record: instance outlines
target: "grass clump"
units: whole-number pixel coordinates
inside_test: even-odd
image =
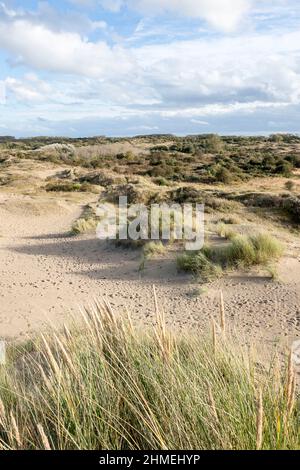
[[[224,223],[219,223],[216,228],[216,233],[221,237],[230,240],[232,240],[238,234],[230,227],[229,227]]]
[[[249,236],[229,232],[226,237],[230,239],[230,243],[218,245],[205,245],[201,251],[195,252],[186,252],[177,257],[177,265],[179,269],[193,274],[200,277],[205,282],[211,281],[220,276],[225,269],[249,268],[253,266],[261,265],[267,268],[283,254],[283,246],[273,237],[265,233]]]
[[[206,257],[204,253],[200,252],[187,252],[177,257],[177,265],[178,269],[185,272],[189,272],[198,277],[204,282],[212,281],[220,276],[222,271],[221,267],[213,263]]]
[[[285,184],[285,188],[289,191],[293,191],[295,188],[295,183],[291,180],[287,181]]]
[[[82,214],[80,218],[75,221],[72,225],[71,231],[71,235],[78,235],[83,234],[89,232],[95,231],[99,222],[99,217],[97,217],[95,209],[90,205],[86,205],[84,209]]]
[[[203,250],[208,259],[219,264],[224,267],[249,267],[257,265],[265,265],[268,263],[278,259],[283,253],[283,248],[280,242],[270,235],[268,234],[263,233],[250,236],[244,235],[238,235],[232,238],[230,243],[226,245],[216,246],[206,246]]]
[[[116,317],[108,305],[99,305],[81,313],[86,328],[81,331],[65,328],[63,332],[43,336],[25,351],[18,347],[18,352],[0,370],[0,449],[90,449],[101,450],[198,449],[296,449],[299,445],[299,412],[295,387],[295,374],[290,360],[286,373],[273,364],[260,365],[240,348],[214,328],[213,338],[197,334],[171,334],[167,329],[163,315],[159,312],[156,298],[157,316],[155,330],[140,332],[133,328],[131,321]]]
[[[273,237],[265,233],[261,233],[250,237],[251,242],[254,247],[256,255],[255,264],[265,264],[271,261],[278,259],[283,253],[283,248],[280,242]]]
[[[166,250],[166,248],[164,244],[160,241],[154,242],[153,241],[148,243],[143,247],[143,252],[144,256],[148,259],[155,255],[164,254]]]
[[[242,223],[241,218],[239,216],[235,215],[232,215],[227,217],[223,217],[218,221],[221,223],[227,224],[230,225],[238,225]]]
[[[166,246],[160,241],[151,241],[149,242],[148,242],[143,246],[140,265],[139,268],[140,272],[141,271],[145,268],[146,261],[156,256],[164,254],[166,251]]]
[[[79,218],[74,222],[72,226],[71,233],[73,235],[77,235],[89,232],[96,230],[98,223],[98,221],[92,218],[84,219],[86,218]]]

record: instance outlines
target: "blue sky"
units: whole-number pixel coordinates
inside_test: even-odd
[[[41,135],[89,136],[93,135],[128,136],[139,134],[164,133],[182,134],[216,132],[223,134],[267,134],[277,132],[300,133],[300,2],[296,0],[91,0],[38,1],[0,0],[0,135],[30,136]]]

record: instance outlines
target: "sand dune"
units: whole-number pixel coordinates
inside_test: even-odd
[[[95,298],[106,297],[117,311],[130,310],[136,322],[151,323],[153,308],[152,283],[156,285],[163,305],[168,314],[169,322],[176,327],[205,328],[209,325],[211,316],[218,316],[219,289],[223,289],[226,306],[226,312],[234,326],[242,331],[244,336],[258,339],[263,338],[265,342],[283,339],[290,343],[300,333],[300,260],[288,253],[279,266],[280,282],[272,282],[267,278],[256,273],[236,273],[214,282],[202,291],[190,276],[177,273],[174,258],[171,254],[166,260],[154,259],[148,262],[144,271],[139,273],[139,252],[117,249],[91,235],[73,237],[67,236],[72,223],[81,214],[82,204],[75,201],[70,201],[47,196],[29,196],[1,192],[0,197],[0,329],[2,337],[10,338],[17,337],[22,338],[50,324],[60,326],[66,319],[70,311],[76,312],[79,305],[85,305]],[[299,250],[297,244],[289,250]]]

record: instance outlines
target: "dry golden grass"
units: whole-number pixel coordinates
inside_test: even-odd
[[[0,369],[0,448],[6,449],[204,449],[299,449],[299,411],[291,355],[286,372],[280,368],[276,360],[257,368],[256,361],[238,345],[227,324],[225,337],[225,307],[221,296],[219,325],[213,320],[213,339],[197,333],[178,334],[167,329],[165,317],[154,289],[155,325],[152,331],[140,331],[134,328],[129,315],[125,318],[117,317],[106,302],[81,311],[82,327],[65,328],[60,332],[54,332],[22,347],[10,347],[8,364]]]

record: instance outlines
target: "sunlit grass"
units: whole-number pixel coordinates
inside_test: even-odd
[[[299,447],[299,413],[295,391],[295,376],[290,356],[288,368],[283,372],[277,362],[256,368],[257,361],[236,345],[236,341],[225,329],[225,313],[222,305],[220,327],[214,323],[213,335],[196,332],[183,334],[169,332],[155,296],[156,326],[154,330],[140,331],[133,327],[130,317],[124,319],[116,316],[108,305],[98,305],[82,312],[82,327],[42,336],[25,348],[15,346],[9,353],[10,361],[0,369],[0,448],[5,449],[228,449],[295,449]]]

